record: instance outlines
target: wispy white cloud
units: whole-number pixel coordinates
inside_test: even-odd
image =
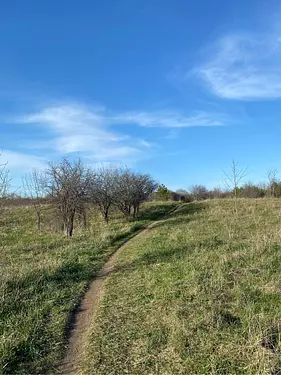
[[[195,74],[203,80],[214,94],[222,98],[242,100],[271,99],[281,97],[281,35],[275,32],[267,34],[245,34],[239,33],[227,35],[217,41],[204,52],[208,55],[207,61],[198,67],[189,72],[186,78],[190,78],[190,74]]]
[[[148,156],[148,152],[152,153],[157,144],[144,139],[140,139],[128,134],[120,134],[118,131],[118,125],[132,125],[144,127],[182,128],[186,127],[203,126],[222,126],[225,122],[225,118],[221,114],[197,112],[189,116],[185,116],[176,112],[167,111],[157,112],[150,112],[140,111],[115,113],[103,107],[87,107],[78,103],[68,103],[66,104],[58,104],[46,107],[37,112],[20,116],[15,120],[17,123],[30,124],[45,128],[48,134],[48,138],[43,141],[37,141],[28,147],[36,149],[41,148],[49,149],[61,154],[79,152],[81,152],[97,161],[120,160],[118,161],[138,160]],[[133,133],[130,127],[126,133]]]
[[[39,169],[45,169],[47,161],[56,159],[62,155],[73,154],[81,156],[87,165],[93,165],[103,163],[120,163],[130,166],[139,161],[159,155],[162,145],[157,143],[163,137],[162,133],[155,142],[155,131],[151,140],[149,136],[151,127],[160,128],[165,128],[167,132],[174,132],[175,137],[182,128],[205,126],[220,126],[226,124],[227,120],[225,116],[216,113],[198,112],[186,115],[173,111],[163,111],[151,112],[145,111],[115,112],[103,107],[90,107],[76,102],[58,103],[47,105],[38,110],[2,119],[7,123],[23,127],[25,130],[18,133],[26,134],[25,138],[21,135],[18,140],[14,139],[9,150],[6,144],[1,156],[1,162],[8,162],[8,167],[11,171],[13,176],[13,183],[16,188],[21,184],[20,176],[34,168]],[[135,126],[143,128],[143,135],[139,136],[140,130],[135,131]],[[169,156],[169,149],[164,152]]]
[[[146,141],[147,140],[139,139],[138,142],[139,145],[143,147],[148,149],[151,148],[156,145],[155,143]]]
[[[120,123],[134,124],[145,127],[152,127],[175,128],[197,127],[200,126],[220,126],[224,125],[226,119],[222,114],[216,113],[211,113],[200,111],[195,112],[191,115],[184,115],[177,112],[170,111],[152,112],[135,111],[133,112],[129,112],[117,115],[112,118],[115,122]]]
[[[103,108],[94,108],[90,109],[80,104],[69,104],[65,105],[57,105],[44,108],[39,112],[21,116],[16,119],[17,123],[33,124],[45,127],[50,133],[50,139],[41,143],[33,145],[52,149],[56,152],[63,154],[78,152],[86,153],[96,160],[107,160],[116,158],[120,159],[128,157],[140,157],[141,150],[133,146],[130,137],[126,135],[120,135],[108,128]]]
[[[7,168],[12,170],[16,169],[23,172],[27,172],[34,168],[37,169],[43,169],[46,165],[45,159],[41,157],[34,155],[21,152],[12,151],[8,150],[1,150],[1,164],[7,162]]]

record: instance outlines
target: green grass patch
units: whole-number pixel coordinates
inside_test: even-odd
[[[218,200],[187,204],[165,221],[159,223],[136,242],[129,244],[120,255],[116,271],[110,275],[106,282],[102,301],[93,323],[84,370],[84,374],[171,374],[236,374],[259,375],[281,373],[281,285],[280,281],[281,267],[281,201],[273,199],[252,200],[242,199],[238,202],[238,216],[235,215],[233,200]]]
[[[57,224],[53,217],[53,208],[49,206],[44,206],[43,219],[43,228],[41,232],[36,231],[36,219],[32,207],[7,207],[0,216],[0,374],[35,374],[51,372],[55,363],[60,359],[65,338],[65,333],[71,313],[79,303],[87,286],[110,255],[121,243],[135,234],[157,216],[160,211],[160,216],[168,212],[175,205],[170,203],[163,203],[155,204],[151,203],[144,205],[137,220],[126,221],[116,212],[112,212],[112,219],[108,226],[103,222],[97,211],[92,208],[89,212],[89,221],[87,230],[76,224],[74,236],[71,240],[64,237],[62,233],[57,230]]]

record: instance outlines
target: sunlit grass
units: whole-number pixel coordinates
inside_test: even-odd
[[[87,353],[87,362],[84,367],[84,374],[226,374],[275,374],[281,373],[281,282],[281,201],[274,199],[240,199],[238,203],[238,216],[235,212],[233,200],[218,200],[187,204],[164,223],[160,223],[136,242],[129,244],[121,253],[115,273],[111,274],[106,283],[100,308],[93,321],[91,337]]]
[[[168,204],[146,204],[143,209],[137,221],[126,221],[118,212],[112,212],[112,219],[109,225],[105,224],[96,210],[92,207],[89,213],[89,220],[87,230],[76,223],[74,237],[69,241],[58,229],[58,224],[54,218],[54,209],[50,206],[44,206],[42,232],[37,232],[35,214],[31,206],[21,207],[9,207],[5,209],[0,218],[0,342],[0,373],[7,374],[16,374],[44,373],[49,369],[52,373],[52,368],[61,356],[65,335],[65,331],[71,311],[75,308],[82,296],[86,286],[94,276],[108,257],[124,239],[128,238],[157,216],[170,210],[172,206]]]

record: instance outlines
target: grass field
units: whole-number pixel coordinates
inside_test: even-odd
[[[82,296],[86,286],[95,275],[105,261],[116,248],[123,241],[133,235],[145,225],[160,217],[171,209],[174,204],[148,204],[144,206],[138,219],[134,221],[126,221],[119,215],[115,213],[113,219],[109,225],[104,224],[97,212],[92,210],[89,219],[88,229],[76,228],[74,236],[71,240],[65,238],[61,232],[56,232],[56,224],[52,217],[52,209],[49,205],[44,207],[43,220],[43,230],[39,233],[36,229],[36,221],[33,208],[29,206],[19,207],[8,207],[4,209],[0,216],[0,374],[36,374],[50,372],[61,356],[65,336],[65,332],[71,313],[75,308]]]
[[[238,203],[238,216],[234,212],[234,203],[230,200],[218,200],[187,204],[167,220],[148,232],[136,243],[129,244],[122,252],[115,271],[107,279],[100,307],[93,321],[84,374],[159,374],[163,375],[186,374],[233,374],[274,375],[281,374],[281,200],[272,199],[248,200],[241,199]]]

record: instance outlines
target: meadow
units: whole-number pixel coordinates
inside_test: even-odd
[[[106,280],[102,299],[98,310],[93,319],[83,374],[140,374],[213,374],[276,375],[281,373],[281,201],[277,199],[239,199],[236,213],[233,200],[229,199],[187,203],[165,221],[161,222],[139,239],[128,244],[120,254],[115,270]]]
[[[111,212],[111,220],[109,224],[105,224],[97,210],[92,206],[88,212],[88,224],[86,229],[76,221],[73,239],[67,239],[59,229],[59,225],[54,218],[54,208],[48,204],[43,206],[42,231],[37,231],[35,211],[31,205],[2,207],[0,218],[0,374],[30,374],[53,373],[56,366],[63,354],[69,322],[82,297],[89,283],[95,276],[108,257],[114,252],[117,247],[151,222],[161,217],[173,207],[175,203],[164,203],[160,204],[146,203],[142,208],[138,218],[134,220],[125,220],[123,216],[116,211]]]

